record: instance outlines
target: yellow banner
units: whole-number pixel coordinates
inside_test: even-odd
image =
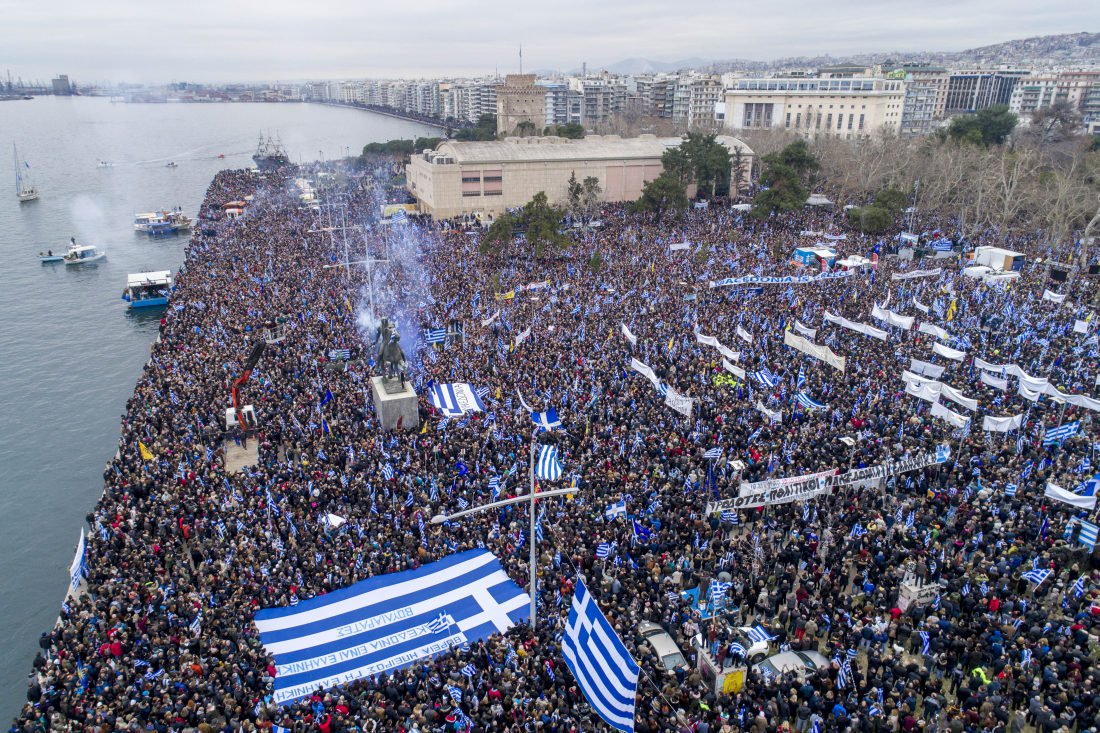
[[[154,458],[154,454],[141,442],[139,440],[139,449],[141,456],[144,460],[151,460]]]

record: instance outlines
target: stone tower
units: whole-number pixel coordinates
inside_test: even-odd
[[[545,124],[545,109],[546,89],[535,84],[536,76],[532,74],[508,74],[505,79],[505,83],[496,87],[497,99],[497,134],[514,135],[521,122],[529,122],[533,127],[534,134],[541,134]]]

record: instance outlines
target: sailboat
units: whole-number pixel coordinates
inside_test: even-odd
[[[29,164],[25,161],[20,160],[16,147],[13,142],[13,149],[15,164],[16,188],[17,197],[20,202],[25,202],[37,199],[39,195],[38,191],[31,180],[29,173]]]

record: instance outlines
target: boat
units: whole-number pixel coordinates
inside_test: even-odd
[[[143,233],[149,233],[155,223],[163,221],[163,218],[160,212],[150,212],[148,213],[141,213],[135,214],[133,225],[136,232]]]
[[[93,246],[87,245],[74,245],[69,250],[63,259],[66,266],[75,265],[94,264],[106,257],[106,253]]]
[[[186,231],[191,228],[193,221],[182,212],[182,210],[176,210],[165,213],[165,220],[172,226],[174,231]]]
[[[166,165],[165,167],[170,168],[175,168],[179,166],[173,161],[169,161]]]
[[[114,162],[106,160],[97,160],[97,167],[102,169],[107,168],[112,168],[116,165]]]
[[[220,153],[217,157],[219,159],[223,159],[226,157],[224,153]]]
[[[41,263],[55,263],[63,260],[64,256],[60,254],[54,254],[51,249],[46,252],[39,252],[38,255]]]
[[[15,145],[13,142],[13,150],[15,165],[16,194],[18,199],[21,203],[38,199],[39,193],[31,180],[29,172],[31,166],[26,161],[20,159]]]
[[[156,272],[134,273],[128,274],[126,287],[121,297],[128,302],[131,309],[135,308],[159,306],[167,304],[169,294],[172,288],[172,276],[170,271],[154,271]]]
[[[271,170],[290,164],[290,159],[280,141],[276,138],[269,136],[265,139],[261,132],[256,152],[251,158],[261,171]]]
[[[191,229],[193,221],[179,209],[169,211],[165,210],[153,212],[135,214],[135,218],[133,224],[135,231],[148,234],[153,236],[171,234]]]

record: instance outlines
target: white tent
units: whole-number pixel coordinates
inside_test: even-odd
[[[834,203],[822,194],[815,193],[810,195],[806,201],[805,205],[810,206],[832,206]]]

